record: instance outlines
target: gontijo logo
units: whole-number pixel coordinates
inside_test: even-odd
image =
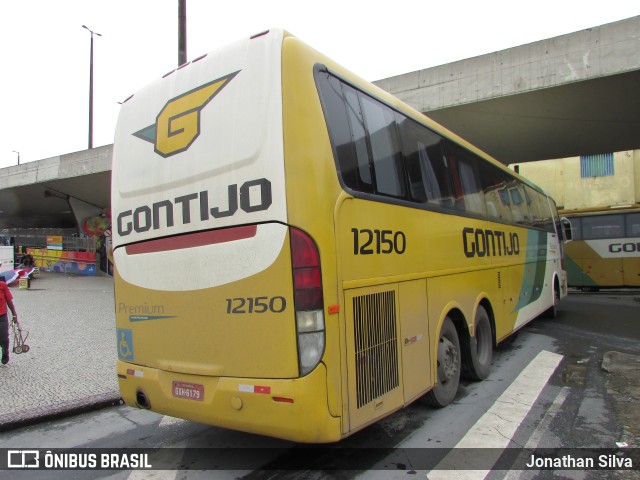
[[[153,143],[155,152],[165,158],[187,150],[200,134],[200,111],[240,72],[238,71],[205,84],[168,101],[156,118],[156,123],[132,134],[143,140]]]

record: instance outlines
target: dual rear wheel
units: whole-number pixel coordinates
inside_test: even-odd
[[[486,378],[490,372],[493,350],[493,335],[490,320],[485,308],[479,305],[475,320],[475,336],[463,340],[462,346],[465,350],[464,355],[461,349],[461,342],[451,316],[446,317],[441,328],[439,336],[437,358],[437,382],[434,388],[425,395],[426,404],[437,407],[443,407],[452,402],[457,394],[461,374],[474,380],[480,380]]]

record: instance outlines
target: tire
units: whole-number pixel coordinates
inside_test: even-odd
[[[465,377],[476,381],[485,379],[490,374],[493,351],[493,335],[489,316],[484,307],[479,306],[477,311],[475,320],[474,337],[470,338],[467,345],[468,347],[463,365],[463,373]]]
[[[553,319],[557,318],[558,313],[557,308],[559,304],[560,300],[560,293],[558,288],[556,284],[554,284],[554,296],[553,305],[543,313],[543,317],[549,319]]]
[[[458,335],[454,325],[451,319],[448,316],[443,323],[439,336],[437,359],[437,382],[433,389],[425,395],[425,402],[429,405],[435,407],[444,407],[454,400],[457,392],[460,378],[461,368],[461,353]]]

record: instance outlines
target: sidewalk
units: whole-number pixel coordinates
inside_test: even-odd
[[[115,365],[117,358],[112,277],[89,277],[43,272],[40,277],[32,280],[30,290],[21,290],[17,287],[11,287],[18,318],[24,332],[30,331],[26,343],[30,348],[29,353],[13,354],[13,335],[10,328],[10,363],[0,366],[0,431],[116,403],[120,401]]]

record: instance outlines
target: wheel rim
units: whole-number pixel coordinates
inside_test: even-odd
[[[447,337],[441,337],[438,350],[438,355],[439,369],[438,374],[441,383],[445,384],[451,379],[455,377],[458,367],[458,359],[456,347]]]

